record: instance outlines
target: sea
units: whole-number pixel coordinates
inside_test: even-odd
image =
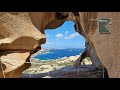
[[[37,54],[34,58],[36,58],[40,60],[51,60],[60,59],[60,58],[74,56],[79,55],[84,52],[84,48],[68,48],[66,49],[46,49],[42,52],[44,53]]]

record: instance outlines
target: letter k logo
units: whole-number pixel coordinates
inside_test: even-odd
[[[102,34],[110,34],[110,33],[106,28],[105,26],[109,23],[107,22],[111,22],[110,21],[109,19],[100,19],[99,22],[99,33]]]

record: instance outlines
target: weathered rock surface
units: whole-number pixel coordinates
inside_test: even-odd
[[[3,69],[3,71],[1,67],[0,68],[0,77],[9,78],[13,78],[13,76],[16,78],[20,76],[18,75],[22,74],[20,73],[29,67],[30,65],[24,62],[27,62],[29,60],[27,59],[30,55],[30,53],[28,52],[18,52],[20,51],[16,52],[18,51],[14,52],[9,52],[5,51],[1,53],[0,52],[1,60],[2,63],[0,63],[2,65]],[[5,73],[5,77],[4,75]]]
[[[62,24],[65,20],[66,16],[55,12],[18,12],[0,12],[0,55],[1,65],[0,70],[1,68],[0,77],[9,77],[7,78],[19,77],[22,72],[26,69],[28,69],[25,67],[25,63],[29,58],[31,54],[36,52],[37,51],[41,48],[40,45],[44,43],[45,43],[46,39],[45,38],[44,29],[49,28],[56,28]],[[2,66],[4,66],[4,70],[3,68]]]
[[[40,49],[40,45],[44,43],[45,43],[45,38],[44,29],[49,28],[53,29],[59,26],[64,22],[66,17],[68,13],[66,11],[65,13],[47,12],[0,12],[0,58],[1,62],[0,65],[4,67],[2,67],[0,69],[1,70],[0,77],[4,77],[4,73],[6,77],[19,77],[20,73],[26,69],[27,68],[24,62],[26,62],[29,58],[32,53],[34,53]],[[86,40],[89,44],[91,49],[85,49],[89,51],[88,53],[89,55],[92,59],[94,66],[98,68],[102,66],[103,67],[104,66],[107,70],[110,78],[111,77],[120,77],[120,60],[119,62],[120,54],[120,34],[119,30],[120,24],[120,13],[118,12],[72,12],[71,11],[66,20],[73,20],[76,24],[75,23],[76,31],[78,32],[85,37]],[[92,22],[91,20],[101,19],[105,19],[104,18],[111,19],[113,25],[107,24],[106,27],[109,31],[112,34],[100,34],[98,28],[99,30],[99,26],[96,21]],[[20,63],[13,62],[7,60],[10,60],[23,61]],[[83,54],[83,57],[79,60],[81,61],[85,56],[86,58],[87,54]],[[16,64],[15,68],[14,64]]]
[[[118,12],[79,12],[79,16],[77,16],[78,25],[82,27],[82,31],[84,32],[86,36],[85,36],[87,41],[91,44],[89,45],[94,49],[94,53],[95,52],[97,57],[105,68],[107,69],[109,76],[109,77],[114,78],[119,78],[120,76],[120,60],[119,62],[120,56],[120,34],[119,30],[120,24],[119,19],[120,21],[120,13]],[[99,26],[96,21],[91,22],[93,21],[90,20],[98,20],[101,19],[110,19],[112,23],[112,26],[111,24],[107,24],[105,27],[108,29],[111,34],[100,34],[99,31]]]
[[[92,45],[90,44],[88,36],[84,29],[82,25],[83,22],[79,20],[81,20],[80,14],[82,13],[76,12],[69,12],[68,19],[69,20],[73,20],[71,21],[75,22],[75,26],[76,32],[77,32],[85,38],[86,42],[85,46],[86,44],[86,46],[85,50],[82,54],[78,59],[77,61],[74,62],[76,63],[72,64],[76,67],[78,67],[80,65],[84,58],[89,57],[91,58],[92,63],[96,68],[100,69],[104,68],[103,67],[94,49]],[[85,24],[87,23],[86,21]]]

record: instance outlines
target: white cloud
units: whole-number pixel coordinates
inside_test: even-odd
[[[64,38],[65,39],[72,39],[80,35],[78,33],[74,33]]]
[[[65,34],[68,34],[68,31],[65,31]]]
[[[63,36],[63,34],[59,33],[55,36],[58,38],[62,38]]]

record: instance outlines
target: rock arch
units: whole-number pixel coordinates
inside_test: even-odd
[[[80,64],[84,58],[89,56],[92,60],[93,65],[97,68],[100,69],[104,68],[103,67],[94,49],[92,45],[90,44],[88,36],[85,30],[82,26],[81,22],[80,21],[80,16],[79,12],[69,12],[68,20],[71,20],[75,22],[75,26],[76,32],[77,32],[85,38],[86,42],[85,46],[86,44],[86,48],[84,52],[83,54],[82,52],[82,55],[80,57],[74,64],[75,67],[79,67],[77,66],[80,65]],[[95,18],[96,16],[97,15],[92,15],[94,16],[90,15]]]
[[[111,77],[120,77],[120,72],[119,74],[120,66],[119,62],[120,54],[120,34],[119,30],[120,24],[119,19],[120,21],[120,13],[118,12],[67,12],[21,12],[17,13],[11,12],[0,12],[0,57],[1,63],[0,63],[3,67],[5,65],[4,70],[0,69],[0,77],[3,77],[3,73],[4,73],[6,77],[12,78],[15,77],[19,77],[22,71],[23,71],[31,65],[25,63],[29,58],[30,55],[35,52],[39,49],[41,48],[40,45],[45,43],[45,40],[44,29],[51,28],[55,28],[59,26],[66,20],[71,20],[75,22],[76,31],[85,37],[86,41],[86,46],[89,48],[86,48],[85,56],[88,55],[92,58],[93,58],[94,66],[97,68],[101,68],[103,65],[107,70],[110,78]],[[98,24],[95,22],[91,22],[91,20],[103,19],[106,18],[110,18],[112,21],[112,25],[108,25],[106,26],[112,34],[100,34],[98,31]],[[31,36],[33,41],[34,39],[34,45],[27,45],[19,46],[23,37],[25,37],[27,41]],[[9,60],[22,61],[21,63],[17,62],[10,62]],[[20,40],[16,43],[14,43],[15,40]],[[10,47],[9,46],[12,42],[12,46]],[[12,47],[14,47],[15,48],[10,48]]]

